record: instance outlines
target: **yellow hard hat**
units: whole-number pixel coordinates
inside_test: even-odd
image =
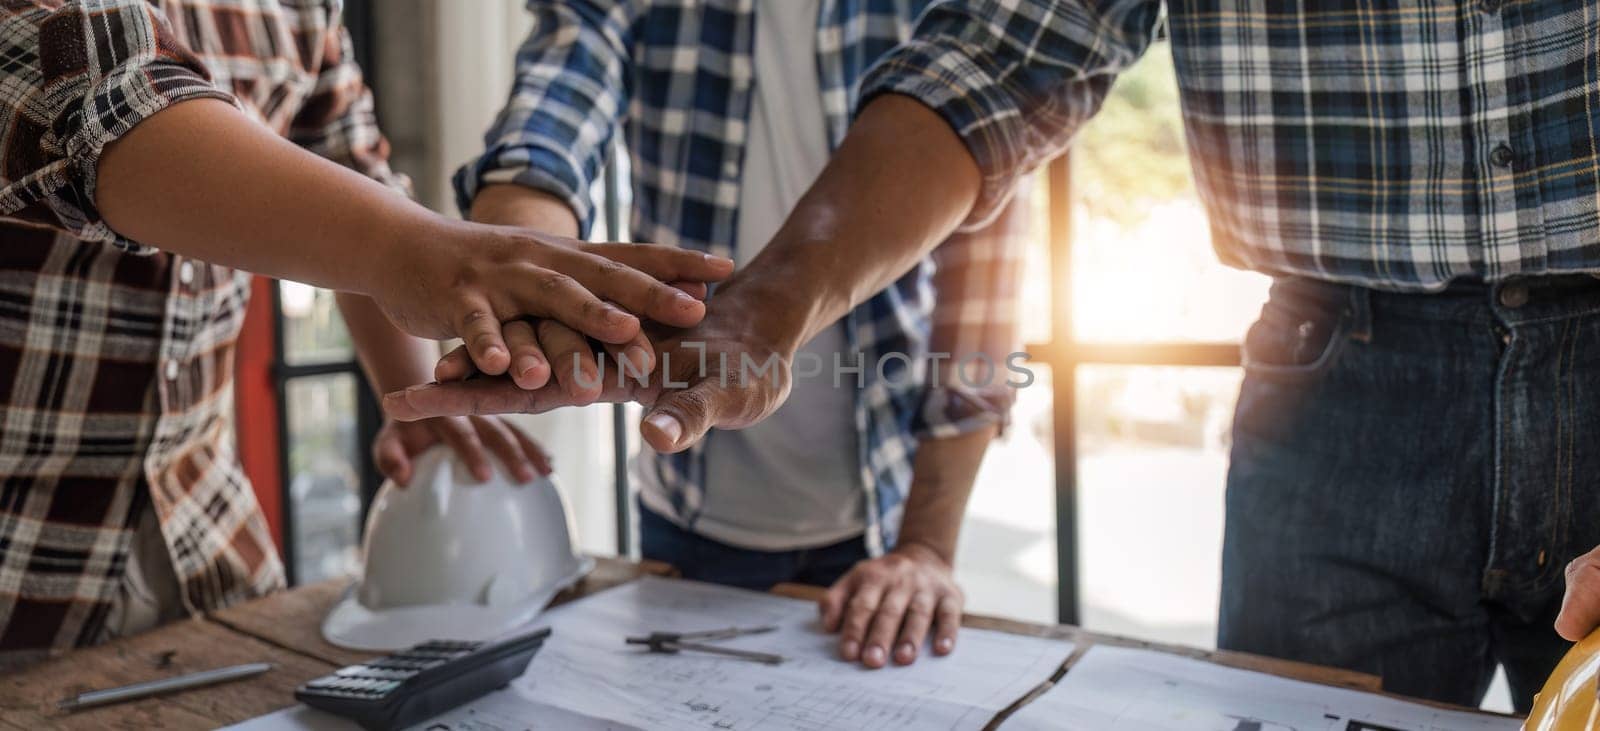
[[[1535,698],[1534,706],[1524,725],[1524,731],[1577,731],[1600,730],[1600,707],[1597,703],[1597,695],[1600,691],[1600,630],[1596,630],[1569,650]]]

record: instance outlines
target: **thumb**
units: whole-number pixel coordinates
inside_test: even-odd
[[[1560,612],[1555,623],[1557,634],[1570,641],[1579,641],[1600,625],[1600,559],[1592,552],[1570,563],[1566,572],[1566,589]]]
[[[688,448],[700,440],[710,428],[719,425],[729,406],[724,402],[733,396],[733,391],[719,388],[712,380],[703,380],[683,390],[663,391],[647,413],[641,425],[641,433],[646,442],[659,453],[674,453]]]

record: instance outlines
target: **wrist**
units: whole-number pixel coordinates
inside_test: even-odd
[[[794,355],[809,337],[806,332],[805,301],[793,299],[793,293],[768,282],[750,282],[748,286],[739,286],[735,281],[719,287],[707,303],[706,316],[697,330],[713,333],[726,330],[731,339],[742,343],[753,349],[775,353],[788,362],[792,362]]]
[[[947,570],[953,570],[954,553],[953,546],[940,545],[940,542],[927,540],[922,538],[902,536],[890,552],[921,562],[935,564]]]
[[[368,236],[361,251],[371,252],[371,258],[363,265],[354,267],[363,275],[359,285],[341,289],[382,299],[431,285],[431,275],[441,274],[462,255],[472,225],[441,215],[417,205],[420,215],[410,216],[379,215],[365,229]]]
[[[503,183],[483,186],[473,200],[470,217],[473,221],[489,224],[522,227],[569,238],[576,238],[579,234],[580,224],[574,211],[565,201],[548,192],[513,183]]]

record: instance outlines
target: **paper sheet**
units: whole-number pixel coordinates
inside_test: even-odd
[[[954,654],[940,658],[925,650],[912,666],[870,670],[836,659],[836,636],[820,631],[815,603],[712,585],[647,577],[548,611],[538,621],[554,630],[523,676],[508,689],[492,693],[414,728],[435,731],[510,731],[514,729],[740,729],[781,731],[835,729],[980,729],[999,712],[1049,678],[1073,651],[1072,643],[963,628]],[[778,631],[717,643],[777,653],[788,659],[778,667],[696,653],[652,654],[623,642],[624,637],[658,631],[689,631],[775,624]],[[355,725],[299,705],[237,726],[247,731],[346,731]]]
[[[544,615],[554,634],[513,689],[521,697],[591,716],[649,729],[767,729],[800,730],[847,728],[977,729],[1050,676],[1071,653],[1072,643],[963,628],[954,655],[939,658],[925,651],[913,666],[869,670],[836,659],[836,637],[820,631],[815,603],[691,582],[645,578],[556,609]],[[692,631],[736,626],[776,625],[779,631],[719,643],[780,654],[789,659],[778,667],[690,653],[671,655],[650,654],[623,643],[623,636],[656,631]]]
[[[581,731],[638,731],[627,726],[589,718],[561,709],[531,702],[508,691],[492,693],[427,721],[410,727],[407,731]],[[354,722],[301,705],[297,705],[229,727],[223,731],[363,731]]]
[[[1057,685],[1021,709],[1001,726],[1007,731],[1034,729],[1062,729],[1092,731],[1516,731],[1521,722],[1501,717],[1444,710],[1374,694],[1295,681],[1161,652],[1097,645],[1080,658]]]

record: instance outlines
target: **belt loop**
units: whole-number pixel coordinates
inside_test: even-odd
[[[1346,313],[1348,320],[1348,335],[1351,339],[1364,343],[1370,342],[1372,333],[1372,325],[1371,302],[1372,290],[1362,286],[1350,285],[1350,302]]]

